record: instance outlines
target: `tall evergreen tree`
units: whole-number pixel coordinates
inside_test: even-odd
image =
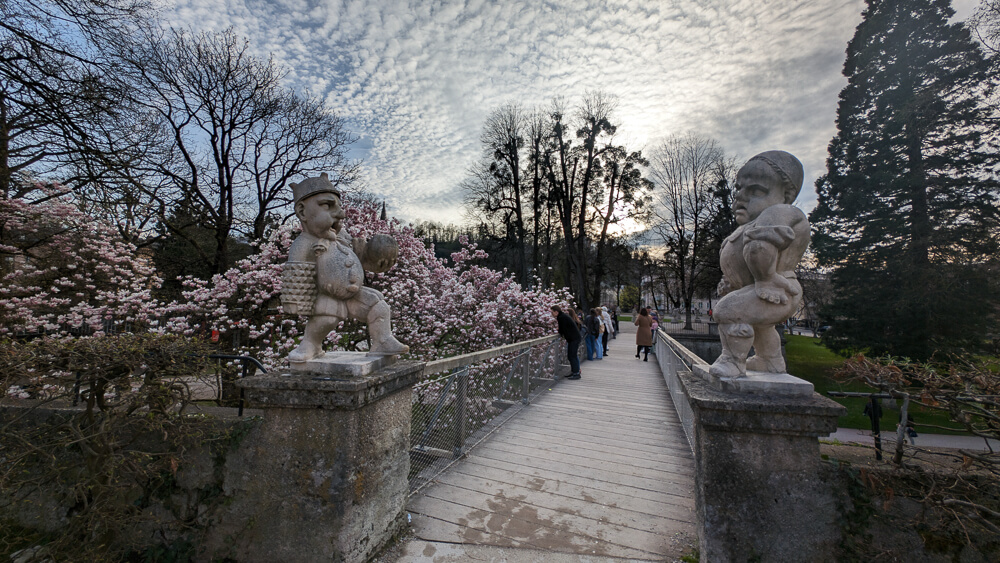
[[[984,102],[993,85],[989,62],[962,23],[950,23],[950,0],[868,0],[863,19],[848,47],[844,73],[849,82],[841,93],[837,119],[838,133],[830,144],[826,175],[817,180],[819,203],[810,218],[814,226],[813,244],[821,265],[832,267],[835,296],[827,314],[835,320],[828,342],[837,349],[860,349],[919,358],[978,346],[996,313],[995,287],[986,266],[998,251],[998,158],[995,134],[987,124],[988,107]]]

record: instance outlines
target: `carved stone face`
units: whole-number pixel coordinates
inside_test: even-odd
[[[303,200],[296,205],[296,215],[302,223],[303,230],[318,238],[334,240],[341,229],[345,215],[340,199],[335,193],[319,193]]]
[[[772,206],[785,203],[784,186],[782,180],[770,166],[760,160],[753,160],[744,165],[737,174],[736,185],[736,193],[733,211],[736,221],[740,226],[756,219],[766,209]]]

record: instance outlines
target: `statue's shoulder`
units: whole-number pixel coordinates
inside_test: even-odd
[[[776,225],[781,225],[793,227],[803,223],[808,225],[808,221],[804,212],[800,209],[790,204],[778,204],[767,208],[762,212],[755,221],[755,224],[759,226]]]
[[[287,262],[315,262],[315,255],[312,249],[313,245],[319,240],[317,238],[307,233],[303,232],[295,239],[289,249]]]

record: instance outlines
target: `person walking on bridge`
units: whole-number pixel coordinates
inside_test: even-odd
[[[581,341],[579,328],[569,315],[563,312],[560,306],[554,304],[551,308],[552,314],[557,321],[559,334],[567,341],[567,356],[570,363],[571,373],[566,379],[577,380],[581,379],[578,351]]]
[[[653,335],[652,326],[654,321],[646,308],[642,308],[634,322],[635,325],[639,327],[636,334],[636,339],[637,351],[635,357],[640,358],[640,352],[646,352],[642,361],[648,361],[648,356],[650,348],[653,344]]]

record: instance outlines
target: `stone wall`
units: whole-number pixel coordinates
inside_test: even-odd
[[[227,520],[224,508],[235,500],[228,480],[242,472],[245,451],[259,441],[261,417],[211,416],[192,421],[189,430],[196,437],[185,451],[173,453],[178,462],[174,473],[159,480],[146,482],[146,488],[137,484],[132,492],[125,488],[122,502],[133,501],[127,505],[106,508],[129,517],[126,523],[118,528],[116,542],[140,553],[149,546],[182,543],[198,546],[212,528]],[[66,448],[53,453],[53,458],[38,458],[37,474],[51,476],[44,485],[3,489],[0,493],[0,517],[29,530],[56,534],[69,525],[79,508],[80,499],[75,495],[72,471],[56,471],[55,467],[69,468],[86,466],[84,458],[75,448]],[[36,408],[8,407],[0,407],[0,422],[15,425],[7,431],[26,427],[56,429],[62,424],[81,413],[82,409]],[[169,452],[170,448],[157,436],[123,436],[131,445],[119,453],[128,458],[131,452]],[[205,558],[225,557],[225,553],[206,553]]]
[[[243,419],[227,416],[202,416],[185,419],[185,432],[192,437],[179,451],[148,431],[139,436],[121,436],[128,445],[117,457],[143,459],[128,452],[152,452],[177,460],[170,475],[144,475],[134,487],[125,486],[115,499],[123,504],[111,511],[123,522],[114,532],[116,545],[140,555],[151,546],[183,545],[191,550],[178,560],[210,561],[227,560],[246,562],[301,561],[366,562],[403,528],[408,489],[411,388],[423,365],[406,361],[371,376],[347,379],[306,376],[255,377],[243,380],[251,401],[263,407],[260,416]],[[42,486],[6,488],[0,492],[0,519],[30,530],[57,533],[65,529],[80,507],[80,496],[73,491],[85,461],[77,448],[69,447],[55,453],[65,471]],[[76,409],[0,408],[0,423],[13,423],[32,430],[58,427],[83,411]],[[49,458],[40,456],[37,468],[40,472],[52,470]]]

